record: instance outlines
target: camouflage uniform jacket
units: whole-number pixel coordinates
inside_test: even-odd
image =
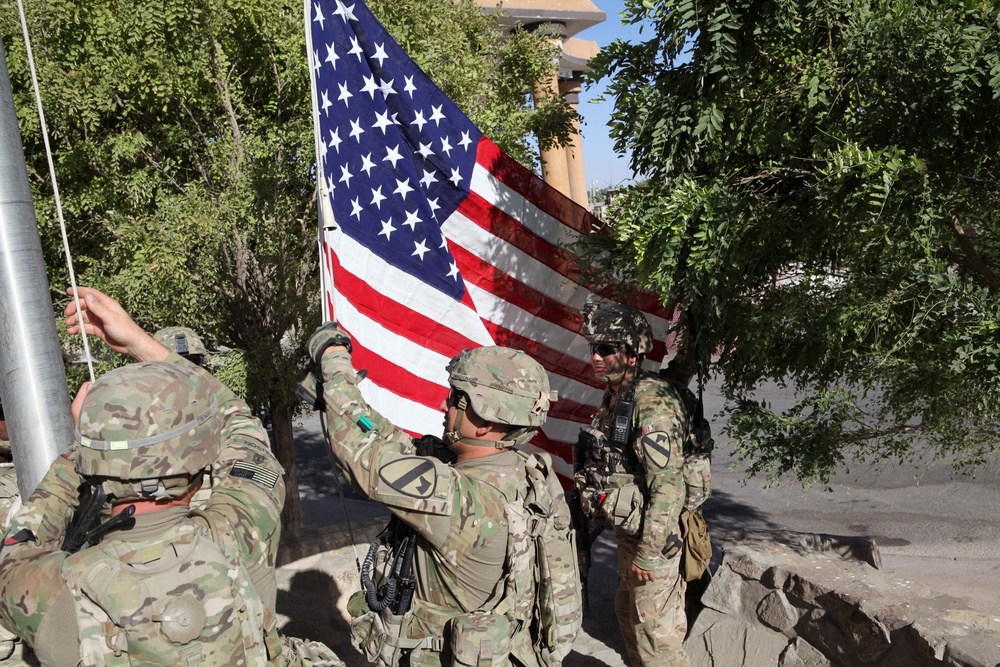
[[[64,575],[71,554],[61,551],[63,534],[79,502],[78,489],[82,481],[73,464],[74,447],[68,453],[55,460],[8,530],[0,558],[0,620],[37,649],[44,664],[63,664],[62,660],[76,651],[78,661],[80,640],[75,619],[73,592]],[[212,496],[207,507],[197,514],[154,512],[149,520],[138,514],[136,527],[144,534],[149,521],[158,526],[164,517],[176,519],[174,525],[189,524],[192,529],[211,528],[213,524],[227,525],[238,554],[256,592],[272,618],[276,599],[274,568],[280,532],[280,513],[284,498],[283,470],[271,453],[266,433],[247,405],[206,372],[199,370],[212,382],[224,417],[222,450],[212,469]],[[127,531],[111,531],[103,540],[131,539]],[[15,542],[15,538],[24,529],[31,531],[31,538]],[[171,355],[170,362],[194,366],[177,355]]]
[[[385,505],[389,511],[413,528],[418,536],[415,554],[416,584],[408,633],[409,638],[442,637],[446,622],[455,616],[478,610],[491,611],[503,597],[508,533],[504,505],[522,498],[526,475],[521,457],[512,451],[450,465],[435,458],[416,455],[410,437],[368,406],[357,388],[358,379],[346,350],[338,350],[323,357],[324,392],[331,450],[343,473],[362,494]],[[527,624],[513,636],[512,651],[527,667],[537,666]]]
[[[20,498],[15,468],[12,459],[11,451],[9,442],[0,440],[0,452],[6,452],[0,455],[0,529],[5,531],[12,516],[20,506]]]
[[[642,491],[644,503],[642,510],[640,541],[634,564],[645,570],[653,570],[663,566],[667,560],[664,556],[670,537],[678,531],[679,519],[685,500],[683,470],[684,458],[683,449],[689,429],[688,418],[682,400],[669,382],[652,373],[641,371],[636,384],[630,451],[618,461],[610,461],[608,456],[592,462],[599,474],[627,473]],[[610,388],[606,388],[600,409],[592,421],[592,427],[610,437],[612,423],[618,394]]]

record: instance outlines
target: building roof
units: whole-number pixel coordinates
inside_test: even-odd
[[[486,12],[493,12],[499,4],[506,15],[499,18],[502,24],[509,27],[520,25],[525,26],[536,23],[549,22],[560,23],[566,27],[566,37],[571,37],[585,29],[603,22],[607,15],[589,0],[498,0],[476,0],[477,4]]]

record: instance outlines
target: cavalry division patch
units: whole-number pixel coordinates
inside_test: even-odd
[[[641,440],[641,446],[643,450],[647,461],[651,467],[658,469],[662,469],[666,467],[670,460],[670,446],[668,433],[664,431],[656,431],[644,435]]]
[[[429,498],[433,493],[437,484],[436,470],[433,463],[422,457],[404,457],[395,460],[381,467],[378,474],[381,480],[396,492],[402,495],[417,498]]]
[[[230,472],[231,476],[248,480],[253,482],[266,489],[273,489],[278,481],[279,475],[278,473],[255,464],[241,461],[234,464]]]

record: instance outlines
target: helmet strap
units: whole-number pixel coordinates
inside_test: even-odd
[[[464,437],[460,436],[460,428],[464,420],[466,411],[468,407],[468,399],[463,393],[456,406],[457,412],[455,423],[452,430],[444,433],[444,440],[448,446],[461,442],[476,446],[494,448],[498,450],[505,450],[526,443],[534,434],[537,429],[533,427],[521,426],[508,431],[505,438],[498,441]]]
[[[464,419],[466,410],[468,405],[468,400],[464,392],[460,397],[456,406],[457,412],[455,423],[452,431],[448,431],[444,433],[444,440],[449,446],[461,440],[460,432],[460,428]]]

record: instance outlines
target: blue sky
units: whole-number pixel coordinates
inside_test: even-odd
[[[589,189],[596,187],[598,189],[630,182],[632,177],[627,158],[615,154],[612,140],[608,135],[608,124],[613,108],[612,102],[594,103],[590,102],[603,91],[605,81],[582,91],[579,109],[583,122],[583,152]],[[624,8],[624,0],[591,0],[594,4],[606,14],[606,21],[579,33],[574,37],[597,42],[602,47],[619,38],[635,42],[640,37],[638,27],[634,25],[622,26],[619,16]]]

